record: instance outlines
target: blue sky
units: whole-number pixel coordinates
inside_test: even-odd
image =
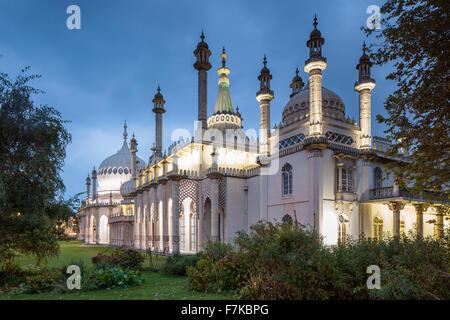
[[[194,59],[193,52],[203,28],[212,53],[211,62],[213,66],[208,75],[208,116],[212,112],[217,92],[217,78],[216,70],[219,66],[221,49],[224,44],[228,55],[227,66],[231,69],[230,86],[233,104],[239,106],[245,128],[259,128],[259,105],[255,98],[263,55],[267,54],[269,68],[273,76],[271,86],[276,95],[271,105],[271,125],[281,122],[281,112],[289,97],[291,80],[297,65],[306,84],[308,75],[302,71],[308,53],[306,42],[312,29],[312,17],[317,13],[320,29],[325,40],[323,52],[328,60],[328,66],[323,75],[323,85],[340,95],[346,106],[346,114],[358,120],[358,94],[352,89],[358,73],[355,67],[361,54],[362,41],[366,38],[360,28],[368,18],[367,7],[373,4],[381,6],[383,1],[366,0],[266,1],[261,0],[195,1],[171,1],[136,0],[132,1],[0,0],[0,28],[2,35],[0,42],[0,70],[14,76],[23,66],[31,65],[31,72],[41,74],[42,78],[32,84],[47,93],[35,98],[36,103],[48,104],[61,112],[64,119],[72,121],[67,126],[72,136],[63,173],[67,197],[85,190],[84,180],[91,169],[122,146],[122,123],[127,120],[129,133],[135,132],[139,145],[139,157],[148,159],[154,139],[154,119],[151,102],[159,82],[166,101],[163,143],[165,149],[170,143],[170,133],[177,128],[186,128],[192,132],[197,115],[197,73],[192,66]],[[389,67],[374,67],[371,72],[377,83],[372,100],[372,134],[382,135],[383,127],[375,121],[375,114],[384,113],[383,102],[395,85],[385,79]],[[68,30],[66,26],[66,7],[76,3],[81,9],[81,30]]]

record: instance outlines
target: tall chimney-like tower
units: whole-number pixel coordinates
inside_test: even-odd
[[[131,175],[133,180],[136,174],[136,159],[137,145],[138,145],[136,140],[135,137],[134,132],[132,138],[130,141],[130,145],[131,159],[132,157],[131,164]]]
[[[97,198],[97,173],[95,168],[94,166],[92,173],[92,198],[93,200]]]
[[[88,201],[90,197],[90,188],[91,180],[88,174],[88,177],[86,179],[86,200]]]
[[[322,120],[322,71],[326,69],[327,65],[326,60],[322,55],[322,47],[324,43],[324,38],[321,37],[321,33],[317,28],[318,25],[316,15],[314,18],[314,30],[310,33],[310,38],[307,42],[307,45],[310,49],[309,59],[305,61],[304,71],[309,73],[310,110],[310,117],[309,136],[319,136],[323,135]]]
[[[354,87],[355,91],[359,92],[359,104],[360,126],[360,148],[366,149],[371,147],[371,92],[375,86],[375,80],[370,77],[370,69],[372,65],[369,57],[366,53],[366,47],[364,42],[363,44],[363,54],[359,60],[359,64],[355,67],[358,71],[358,81],[356,82]]]
[[[260,90],[256,94],[256,98],[260,105],[260,153],[265,156],[268,156],[270,152],[269,140],[270,136],[270,101],[274,99],[274,94],[270,87],[270,81],[272,78],[269,69],[266,67],[267,61],[265,54],[263,62],[264,65],[257,80],[260,80]]]
[[[154,97],[155,98],[151,101],[154,103],[154,107],[152,110],[155,114],[155,140],[156,145],[152,150],[154,149],[157,160],[162,158],[162,115],[165,111],[164,107],[165,101],[162,94],[160,92],[160,88],[158,84],[157,92]]]
[[[201,128],[206,131],[207,127],[207,72],[211,67],[209,60],[211,53],[206,42],[204,42],[205,35],[202,30],[201,41],[197,45],[197,47],[194,52],[193,52],[196,58],[196,61],[193,66],[198,72],[198,120],[201,124]]]

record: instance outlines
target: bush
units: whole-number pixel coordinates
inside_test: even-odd
[[[189,256],[187,255],[182,255],[179,253],[175,253],[174,255],[170,256],[166,259],[166,263],[162,266],[162,272],[168,274],[185,276],[187,268],[190,266],[192,267],[196,265],[198,260],[199,260],[200,256],[199,254]]]
[[[370,239],[349,240],[347,244],[333,247],[324,246],[321,238],[318,234],[296,222],[273,224],[267,221],[252,226],[249,234],[239,232],[235,240],[236,250],[217,250],[222,244],[215,244],[216,249],[206,248],[196,266],[188,268],[187,272],[190,283],[195,290],[206,292],[219,292],[225,290],[236,290],[242,299],[450,299],[450,288],[449,283],[450,267],[449,233],[447,232],[442,242],[429,238],[422,239],[411,234],[401,239],[387,238],[380,242]],[[369,276],[366,272],[369,265],[378,265],[381,270],[381,289],[368,289],[366,283]]]
[[[189,266],[187,269],[187,274],[189,278],[189,282],[192,287],[198,291],[219,293],[226,290],[234,289],[241,285],[242,279],[241,273],[239,270],[241,266],[236,255],[232,252],[233,247],[231,245],[218,242],[209,242],[205,247],[203,251],[198,254],[200,258],[195,266]]]
[[[88,271],[82,275],[81,285],[81,289],[87,291],[98,289],[115,288],[123,288],[142,284],[144,280],[140,273],[137,271],[127,269],[123,269],[118,267],[112,267],[114,268],[100,269],[96,269]]]
[[[59,270],[55,269],[40,269],[38,273],[33,272],[26,276],[23,285],[23,293],[38,293],[52,291],[58,284],[62,282],[63,278]]]
[[[93,257],[92,262],[96,269],[101,269],[113,267],[118,267],[126,269],[140,270],[144,261],[144,257],[142,253],[136,250],[119,248],[115,248],[112,252],[108,253],[100,253]]]

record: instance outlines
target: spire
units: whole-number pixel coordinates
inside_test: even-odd
[[[317,29],[318,22],[317,21],[317,16],[315,13],[314,19],[313,26],[314,24],[314,29]]]
[[[217,72],[219,76],[219,89],[214,109],[213,115],[220,114],[236,114],[232,104],[231,97],[229,89],[229,81],[228,74],[230,74],[230,69],[226,67],[226,61],[227,55],[225,52],[225,48],[224,46],[221,54],[222,60],[222,67],[218,68]]]
[[[225,68],[225,66],[227,55],[225,52],[225,48],[223,45],[222,55],[221,53],[222,61],[222,68]]]
[[[297,73],[296,74],[292,81],[290,85],[290,87],[292,90],[291,95],[290,93],[290,98],[294,97],[297,94],[301,91],[304,85],[302,78],[299,75],[299,71],[297,66],[295,73]]]
[[[125,142],[126,142],[128,134],[127,133],[127,127],[126,120],[125,120],[123,128],[124,128],[123,137]]]

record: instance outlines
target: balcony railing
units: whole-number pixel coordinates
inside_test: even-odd
[[[369,197],[371,200],[376,199],[390,198],[394,197],[394,192],[393,187],[386,187],[382,188],[378,188],[370,190]]]

